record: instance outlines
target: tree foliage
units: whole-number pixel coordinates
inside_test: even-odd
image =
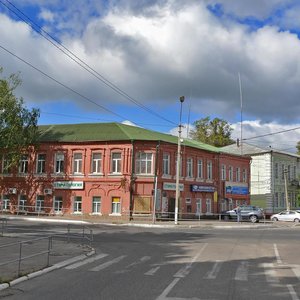
[[[190,135],[192,139],[200,141],[204,143],[218,147],[226,146],[234,143],[234,141],[231,137],[232,130],[233,130],[228,122],[222,119],[216,118],[210,121],[210,117],[206,117],[201,119],[194,122],[193,124],[195,129],[191,131]]]
[[[297,155],[300,155],[300,142],[298,142],[296,146],[297,150]]]
[[[19,98],[14,94],[15,90],[21,83],[21,81],[18,74],[11,74],[8,78],[2,77],[0,79],[0,149],[1,153],[9,157],[10,162],[13,164],[18,162],[20,157],[31,145],[35,145],[37,142],[38,132],[37,123],[39,116],[39,110],[34,108],[30,110],[25,107],[23,98]],[[2,75],[3,68],[0,68],[0,75]]]

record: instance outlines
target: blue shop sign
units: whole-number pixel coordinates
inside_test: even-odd
[[[191,185],[191,191],[194,192],[213,192],[215,191],[215,187],[211,186],[197,185]]]
[[[234,194],[243,195],[247,195],[249,194],[249,190],[248,187],[240,186],[226,186],[226,194]]]

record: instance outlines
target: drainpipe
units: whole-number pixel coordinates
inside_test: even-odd
[[[159,140],[156,146],[155,163],[155,168],[154,185],[154,191],[153,208],[152,220],[153,224],[154,224],[156,220],[156,207],[157,191],[157,187],[158,175],[157,177],[158,169],[158,163],[159,159],[158,158],[160,143],[160,141]]]
[[[133,206],[133,188],[135,181],[134,173],[135,167],[135,160],[134,155],[135,157],[134,146],[134,140],[131,141],[132,147],[132,152],[131,169],[130,186],[130,197],[129,214],[129,220],[132,220]]]

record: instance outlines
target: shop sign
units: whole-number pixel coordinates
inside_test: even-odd
[[[226,194],[244,195],[248,195],[249,194],[249,190],[248,187],[242,186],[226,186]]]
[[[176,189],[176,183],[174,183],[164,182],[163,185],[163,190],[168,190],[175,191]],[[180,191],[184,191],[184,184],[179,184],[179,189]]]
[[[68,190],[82,189],[84,188],[84,184],[83,181],[55,181],[53,185],[55,189],[70,189]]]
[[[197,185],[191,185],[191,191],[194,192],[213,192],[215,191],[215,187],[213,186]]]

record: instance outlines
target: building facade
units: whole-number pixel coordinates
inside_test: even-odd
[[[173,218],[175,209],[177,145],[177,137],[136,127],[115,123],[103,123],[101,124],[84,124],[40,126],[40,145],[24,153],[17,168],[10,170],[4,168],[7,163],[4,155],[1,164],[1,211],[13,213],[26,213],[88,215],[106,218],[144,216],[150,216],[162,218]],[[250,158],[224,153],[217,148],[191,140],[184,140],[181,147],[179,218],[196,218],[202,215],[215,216],[221,211],[240,204],[249,204]]]
[[[274,150],[270,148],[266,149],[244,143],[242,147],[243,154],[250,156],[252,160],[251,165],[251,185],[250,192],[251,204],[259,206],[265,209],[266,214],[273,214],[287,208],[287,201],[292,209],[300,208],[299,197],[299,187],[300,165],[300,156],[295,154]],[[240,153],[241,149],[235,145],[231,145],[222,149],[233,153]]]

